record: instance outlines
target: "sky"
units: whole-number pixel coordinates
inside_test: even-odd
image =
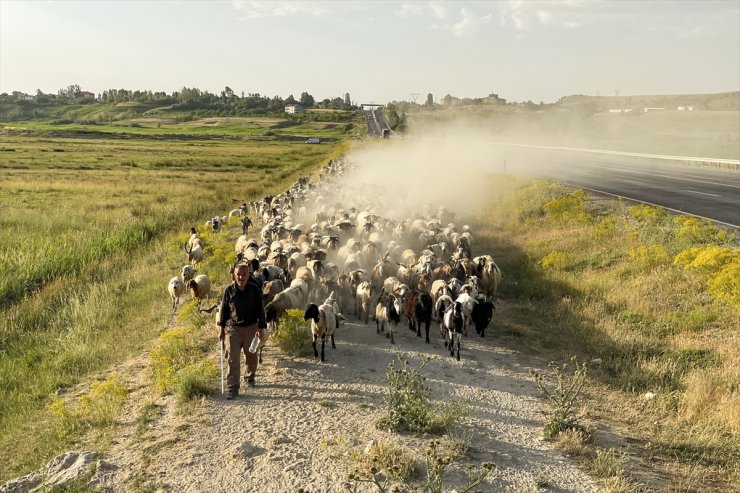
[[[171,92],[192,86],[218,94],[227,86],[237,93],[299,97],[304,90],[319,100],[341,96],[349,92],[354,103],[384,103],[403,100],[425,101],[429,92],[438,102],[447,94],[457,97],[483,97],[494,93],[509,101],[554,102],[566,95],[580,94],[608,96],[619,95],[710,93],[740,90],[740,0],[608,1],[586,0],[539,1],[527,0],[473,2],[459,1],[320,1],[85,0],[0,0],[0,92],[53,93],[74,83],[95,94],[114,88]]]

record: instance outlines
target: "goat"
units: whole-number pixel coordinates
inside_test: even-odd
[[[400,323],[402,306],[401,300],[392,294],[381,292],[376,303],[375,312],[376,330],[377,334],[383,334],[387,326],[389,334],[386,336],[390,338],[391,344],[395,344],[393,328]]]
[[[188,242],[191,244],[185,246],[185,250],[188,255],[188,260],[191,264],[193,266],[202,261],[203,261],[205,255],[201,245],[200,240],[196,238],[197,242]]]
[[[449,347],[451,356],[455,356],[455,345],[457,348],[457,360],[460,361],[460,347],[464,323],[464,319],[462,311],[462,304],[456,301],[450,306],[444,314],[443,323],[446,330],[445,341],[445,347]],[[447,340],[449,337],[449,344]]]
[[[374,288],[369,281],[363,281],[358,286],[356,290],[355,307],[355,313],[359,321],[364,313],[364,324],[368,323],[370,303],[373,295]]]
[[[492,318],[495,307],[493,303],[484,297],[479,297],[474,307],[471,315],[472,321],[475,326],[476,332],[480,337],[484,337],[485,330],[488,326]]]
[[[313,304],[309,304],[304,314],[304,320],[311,320],[311,329],[313,337],[312,344],[315,358],[319,356],[316,346],[317,339],[321,338],[321,362],[325,362],[325,357],[324,353],[326,337],[331,337],[331,344],[333,349],[336,349],[334,336],[337,325],[337,316],[335,313],[333,304],[323,304],[319,306]]]

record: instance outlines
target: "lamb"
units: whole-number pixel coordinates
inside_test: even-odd
[[[168,285],[168,291],[171,297],[172,305],[172,312],[174,313],[179,305],[180,297],[185,291],[185,286],[184,282],[177,277],[173,277],[170,281]]]
[[[183,283],[186,283],[195,277],[195,274],[198,272],[189,264],[185,264],[181,269],[181,276]]]
[[[197,305],[200,309],[200,304],[203,299],[207,299],[209,297],[211,288],[211,282],[207,275],[203,274],[199,274],[189,281],[187,285],[191,291],[193,299],[197,299]]]
[[[319,306],[313,304],[309,304],[304,314],[304,320],[311,320],[311,329],[313,336],[313,340],[312,344],[315,358],[319,355],[316,346],[317,339],[321,338],[321,362],[325,362],[325,357],[324,353],[326,337],[331,337],[332,348],[336,349],[334,334],[337,326],[337,318],[333,304],[322,304]]]

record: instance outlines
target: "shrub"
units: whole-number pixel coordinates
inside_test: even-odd
[[[653,225],[657,224],[662,220],[668,217],[668,213],[664,209],[648,205],[643,204],[629,207],[628,212],[631,217],[641,222]]]
[[[639,269],[646,270],[650,270],[658,266],[666,264],[671,260],[665,247],[661,245],[653,245],[648,247],[644,246],[640,246],[635,248],[630,248],[629,255]]]
[[[616,221],[613,216],[609,215],[591,228],[591,237],[597,240],[601,240],[609,238],[615,234],[616,230]]]
[[[558,367],[553,361],[548,365],[554,374],[556,382],[553,384],[549,383],[546,377],[538,372],[532,371],[533,376],[542,395],[549,401],[550,413],[544,428],[544,435],[549,438],[554,438],[561,432],[568,430],[586,431],[579,423],[579,417],[575,412],[580,396],[580,392],[585,382],[587,371],[585,362],[579,366],[574,355],[569,362]],[[568,377],[565,373],[571,363],[575,366],[572,378]]]
[[[546,215],[556,221],[572,224],[587,224],[593,221],[592,215],[587,211],[585,207],[587,196],[586,192],[582,190],[576,190],[570,195],[552,200],[544,204],[543,209]]]
[[[709,278],[707,282],[708,291],[715,300],[719,300],[727,302],[736,309],[740,311],[740,260],[737,259],[732,262],[727,264],[718,272]]]
[[[573,264],[573,256],[567,252],[553,251],[541,259],[540,263],[544,269],[559,271],[565,270]]]
[[[312,345],[312,338],[310,330],[303,318],[303,312],[298,309],[288,309],[279,320],[279,328],[270,335],[270,339],[276,343],[285,354],[295,357],[302,356],[309,356],[313,354]]]
[[[674,262],[679,265],[684,265],[685,269],[695,270],[707,275],[715,273],[719,271],[727,264],[734,261],[740,261],[740,252],[731,248],[722,247],[715,245],[710,245],[705,247],[696,247],[680,253],[675,257]]]
[[[438,413],[433,409],[430,398],[430,390],[421,374],[429,359],[425,359],[417,369],[410,366],[408,359],[398,356],[399,368],[391,361],[387,368],[388,389],[385,398],[387,414],[378,421],[378,427],[383,428],[389,428],[396,431],[405,430],[423,433],[440,433],[446,431],[462,418],[465,412],[465,407],[458,403],[446,404],[442,411]]]
[[[727,232],[718,228],[710,221],[700,219],[692,216],[682,215],[674,217],[674,223],[680,226],[674,232],[675,239],[681,244],[685,245],[715,243],[722,243],[727,241]]]
[[[163,392],[169,392],[176,389],[178,382],[178,371],[189,366],[202,359],[203,353],[194,330],[184,326],[170,329],[163,332],[155,342],[150,354],[150,358],[156,387]]]

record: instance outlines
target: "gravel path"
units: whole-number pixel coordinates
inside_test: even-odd
[[[232,492],[289,493],[303,487],[313,493],[342,491],[341,485],[353,465],[351,450],[362,452],[369,441],[400,443],[420,457],[430,438],[394,434],[376,429],[375,422],[382,415],[386,365],[400,354],[408,356],[415,367],[426,357],[432,358],[424,370],[435,401],[464,400],[469,403],[469,413],[460,427],[460,433],[473,433],[466,457],[456,460],[447,475],[447,492],[463,484],[465,466],[491,460],[497,465],[496,473],[479,486],[478,491],[537,491],[537,481],[547,480],[547,492],[598,492],[594,482],[551,444],[541,438],[543,404],[528,370],[544,366],[541,362],[502,348],[493,328],[484,340],[476,336],[463,339],[462,361],[458,362],[447,355],[433,323],[431,344],[427,345],[401,324],[396,330],[396,344],[375,333],[375,326],[347,323],[337,331],[337,350],[327,347],[325,364],[310,358],[288,358],[269,345],[254,388],[244,388],[236,401],[227,401],[220,394],[204,400],[192,413],[178,414],[172,398],[158,398],[163,413],[143,436],[134,433],[136,417],[147,398],[145,384],[132,394],[120,437],[106,458],[113,466],[100,472],[101,484],[111,491],[138,491],[145,486],[167,492]]]

